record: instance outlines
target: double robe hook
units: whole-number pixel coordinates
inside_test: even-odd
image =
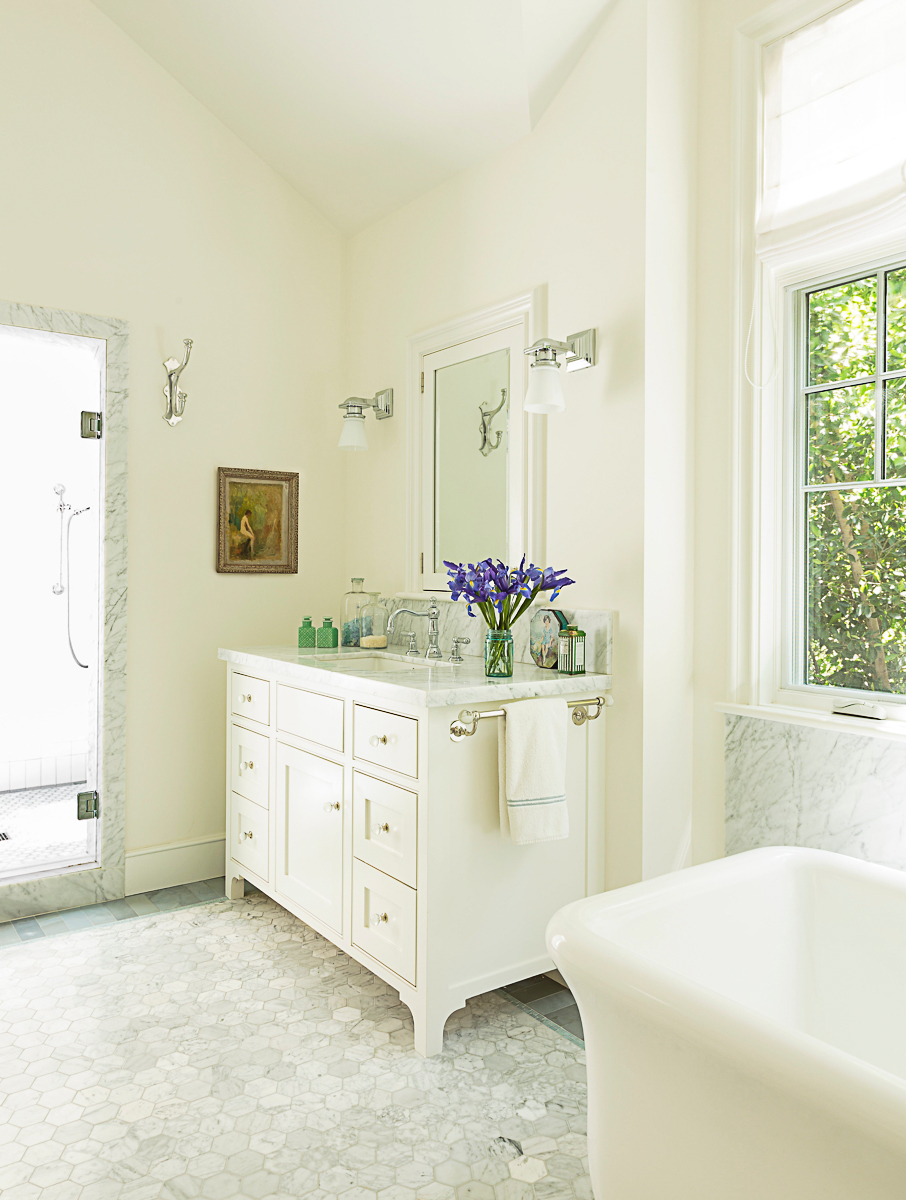
[[[169,425],[174,426],[180,422],[184,412],[187,394],[179,389],[179,378],[188,363],[193,343],[192,339],[184,339],[185,355],[183,363],[172,357],[165,360],[163,364],[167,372],[168,381],[162,390],[167,403],[167,409],[163,418]]]

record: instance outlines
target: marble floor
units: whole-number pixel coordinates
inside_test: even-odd
[[[414,1054],[410,1014],[396,992],[261,894],[234,901],[222,900],[0,948],[0,1189],[4,1200],[246,1200],[303,1196],[316,1200],[580,1200],[591,1198],[585,1155],[585,1054],[574,1042],[497,993],[477,998],[447,1022],[443,1054],[427,1061]]]
[[[0,834],[7,834],[6,838],[0,840],[0,880],[55,866],[60,868],[94,860],[94,822],[77,820],[77,794],[86,784],[69,783],[57,785],[0,793]]]

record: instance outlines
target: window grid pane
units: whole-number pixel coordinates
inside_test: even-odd
[[[802,355],[804,388],[799,394],[805,442],[800,482],[804,524],[804,643],[799,650],[804,682],[810,685],[889,694],[906,694],[906,486],[884,481],[906,480],[906,378],[887,377],[888,372],[906,371],[906,266],[826,287],[804,295],[806,328]]]

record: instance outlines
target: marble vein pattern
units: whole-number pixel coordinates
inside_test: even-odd
[[[101,809],[99,836],[102,867],[43,878],[10,883],[0,887],[0,919],[7,920],[53,910],[77,907],[123,896],[125,884],[125,765],[127,505],[128,322],[116,318],[90,315],[0,301],[0,324],[104,340],[106,344],[105,469],[104,661],[99,748],[102,762],[99,774]]]
[[[367,663],[391,660],[404,661],[398,653],[384,654],[347,648],[332,652],[299,650],[295,647],[255,647],[237,649],[219,648],[218,657],[250,672],[271,670],[311,688],[328,686],[360,696],[421,707],[440,707],[499,702],[533,697],[601,694],[611,688],[611,675],[562,676],[555,672],[516,662],[512,679],[494,680],[485,678],[483,662],[474,658],[462,665],[442,664],[431,667],[419,665],[409,671],[389,670],[385,673],[364,666],[360,674],[354,669],[357,657]]]
[[[534,666],[529,650],[529,628],[532,615],[537,609],[554,607],[563,613],[566,619],[586,632],[586,657],[588,669],[600,674],[610,674],[612,661],[613,612],[609,610],[579,609],[574,610],[542,602],[534,605],[513,627],[515,661]],[[484,639],[487,627],[481,616],[469,617],[465,602],[455,602],[438,596],[440,645],[446,657],[455,637],[469,637],[471,642],[461,650],[462,655],[483,658]],[[390,645],[404,647],[408,644],[405,635],[412,630],[417,633],[419,646],[423,653],[427,643],[427,621],[402,613],[395,623],[390,639]],[[402,607],[427,612],[430,601],[426,599],[412,600],[388,596],[381,601],[391,613]]]
[[[0,952],[0,1184],[4,1200],[286,1200],[290,1197],[358,1200],[591,1200],[586,1155],[584,1051],[495,993],[476,998],[447,1022],[443,1053],[427,1061],[414,1054],[410,1015],[394,990],[260,894],[6,948]]]
[[[728,854],[765,846],[790,845],[830,850],[906,871],[906,746],[891,741],[754,718],[731,716],[725,717],[726,847]]]

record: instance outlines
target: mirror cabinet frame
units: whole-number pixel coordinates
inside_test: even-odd
[[[425,488],[434,489],[434,480],[426,478],[424,443],[427,432],[423,385],[424,359],[429,355],[500,330],[521,326],[523,348],[546,335],[546,287],[541,286],[510,300],[407,338],[407,519],[405,596],[418,596],[439,591],[429,568],[427,590],[423,565],[429,566],[429,531],[425,527]],[[521,354],[522,363],[511,362],[510,429],[521,432],[508,447],[508,504],[518,503],[521,511],[508,521],[510,543],[506,551],[510,562],[518,562],[524,552],[529,560],[543,566],[545,540],[546,417],[522,412],[522,403],[527,384],[528,358]],[[514,372],[522,370],[521,389],[514,386]]]

